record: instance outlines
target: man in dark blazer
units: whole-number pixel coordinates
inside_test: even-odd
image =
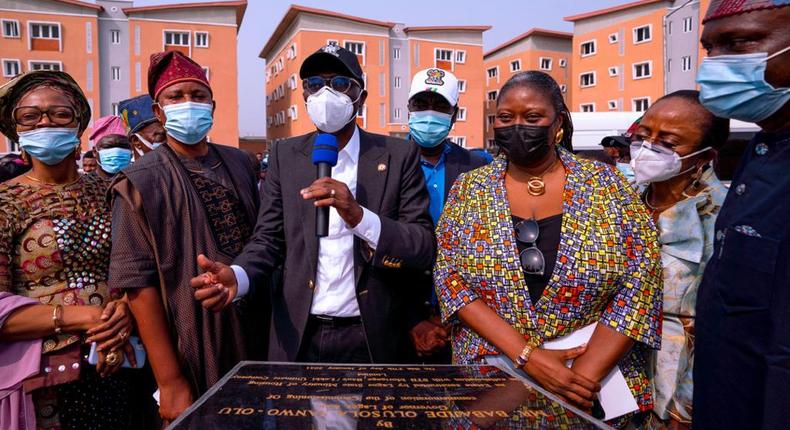
[[[206,272],[192,280],[195,296],[206,308],[219,310],[256,285],[262,285],[277,266],[284,261],[283,283],[272,286],[272,328],[268,359],[276,361],[386,363],[408,360],[408,322],[415,319],[409,318],[414,270],[429,270],[434,260],[435,245],[424,178],[419,166],[419,151],[414,143],[362,131],[356,125],[356,114],[362,109],[366,96],[363,74],[355,54],[333,45],[327,45],[306,59],[300,69],[308,114],[320,133],[330,133],[337,137],[339,148],[337,165],[332,169],[332,178],[318,178],[310,157],[317,132],[285,140],[273,146],[258,221],[251,241],[230,267],[199,256],[198,262]],[[316,238],[316,207],[330,206],[329,232],[328,237]]]
[[[408,100],[410,133],[409,138],[420,146],[421,165],[430,199],[429,210],[434,224],[438,223],[445,202],[452,186],[459,175],[486,164],[488,160],[461,147],[450,140],[448,136],[458,116],[459,81],[451,72],[436,68],[430,68],[418,72],[412,79]],[[416,292],[410,297],[414,302],[413,307],[420,310],[417,320],[411,322],[410,336],[416,352],[421,361],[436,363],[449,363],[451,359],[449,343],[449,330],[442,325],[439,317],[438,302],[433,286],[431,270],[416,273],[419,280]]]

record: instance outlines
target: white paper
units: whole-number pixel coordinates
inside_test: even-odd
[[[158,406],[160,405],[160,390],[158,389],[153,393],[153,397],[156,401]]]
[[[610,420],[634,411],[638,410],[638,406],[634,397],[630,390],[624,377],[619,368],[616,365],[612,370],[601,382],[602,387],[598,397],[605,414],[605,420]],[[588,342],[594,331],[597,323],[593,323],[570,334],[544,343],[541,348],[549,350],[568,349],[577,347]],[[567,365],[572,365],[572,359]]]

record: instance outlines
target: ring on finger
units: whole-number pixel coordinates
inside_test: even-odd
[[[114,351],[110,351],[105,357],[104,360],[105,364],[106,364],[112,367],[117,366],[120,362],[121,357],[120,353],[116,350],[112,350]]]
[[[335,197],[336,192],[335,189],[330,189],[330,197]]]
[[[126,340],[128,338],[129,334],[127,331],[124,331],[120,333],[120,336],[121,340]]]

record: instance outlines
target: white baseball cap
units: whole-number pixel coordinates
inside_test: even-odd
[[[456,106],[458,102],[459,96],[458,80],[451,72],[437,68],[429,68],[416,73],[412,81],[409,93],[409,100],[418,93],[427,92],[434,92],[439,94],[445,98],[452,106]]]

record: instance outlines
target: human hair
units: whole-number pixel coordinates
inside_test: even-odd
[[[721,149],[727,141],[730,133],[730,119],[718,117],[704,107],[699,100],[700,91],[695,90],[679,90],[659,98],[653,105],[671,99],[681,99],[700,108],[700,112],[704,112],[705,116],[699,124],[702,128],[703,136],[699,146],[701,148],[711,147],[715,150]],[[687,120],[694,121],[692,118]]]
[[[561,89],[555,80],[549,75],[543,72],[530,70],[518,73],[512,76],[502,87],[499,92],[496,102],[498,106],[505,95],[511,90],[517,88],[528,88],[539,91],[549,99],[557,115],[563,118],[562,125],[563,137],[559,144],[567,150],[572,151],[572,142],[573,126],[570,112],[564,100]]]
[[[83,159],[88,158],[95,158],[94,153],[93,151],[87,151],[82,154],[82,157]]]

